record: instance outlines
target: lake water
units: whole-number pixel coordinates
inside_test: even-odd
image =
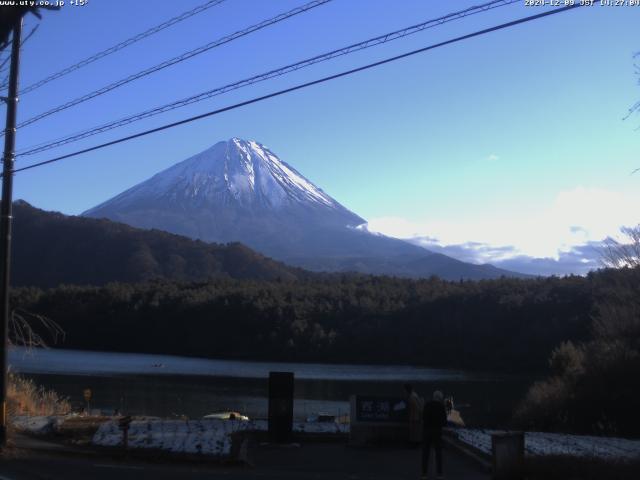
[[[437,388],[453,398],[467,424],[475,426],[501,426],[507,423],[514,405],[524,394],[532,379],[487,373],[473,373],[456,370],[403,366],[313,364],[217,360],[159,355],[113,353],[54,349],[29,351],[13,347],[8,353],[12,370],[27,376],[69,398],[73,405],[79,408],[83,406],[83,389],[92,389],[91,407],[107,411],[118,410],[127,414],[169,417],[183,415],[194,419],[219,410],[238,410],[254,418],[264,418],[267,414],[268,377],[269,371],[289,371],[295,373],[295,394],[294,415],[301,419],[320,412],[349,414],[349,395],[357,394],[403,396],[403,384],[409,381],[422,396],[429,396]]]

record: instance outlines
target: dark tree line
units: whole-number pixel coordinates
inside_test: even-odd
[[[640,413],[636,407],[640,389],[640,267],[601,271],[580,277],[447,282],[436,278],[415,280],[359,275],[328,275],[285,281],[217,279],[200,282],[154,281],[134,284],[114,283],[99,287],[65,285],[45,290],[28,286],[13,291],[12,305],[22,311],[43,315],[59,323],[66,333],[65,341],[54,347],[129,352],[161,353],[216,358],[267,360],[425,365],[550,376],[534,384],[514,416],[518,426],[530,429],[637,436],[640,432]]]

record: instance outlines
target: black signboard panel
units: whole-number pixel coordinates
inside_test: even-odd
[[[394,397],[364,396],[357,395],[356,398],[356,420],[362,422],[404,422],[408,421],[408,407],[406,398]]]
[[[269,394],[268,417],[268,429],[270,438],[274,441],[282,443],[289,442],[291,438],[293,422],[293,404],[294,382],[294,374],[291,372],[269,372]]]

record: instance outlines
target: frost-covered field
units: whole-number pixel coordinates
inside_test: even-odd
[[[253,420],[249,421],[212,419],[192,420],[165,420],[154,417],[139,418],[131,422],[128,435],[128,447],[135,449],[153,449],[176,453],[198,454],[221,457],[230,456],[232,444],[231,435],[236,432],[249,431],[265,431],[269,428],[267,420]],[[77,418],[77,415],[66,416],[20,416],[11,418],[12,423],[18,430],[35,435],[44,435],[55,433],[68,418]],[[116,418],[102,423],[93,437],[92,442],[96,446],[115,447],[122,446],[123,435]],[[349,432],[349,425],[332,422],[293,422],[293,431],[299,433],[345,434]]]
[[[230,435],[235,432],[248,429],[250,422],[227,420],[206,419],[208,420],[159,420],[133,421],[130,425],[128,437],[128,448],[134,448],[163,450],[176,453],[183,453],[200,454],[216,456],[228,456],[231,452],[232,439]],[[93,438],[93,443],[96,445],[113,447],[122,445],[123,435],[116,421],[108,421],[101,425]]]
[[[64,420],[64,416],[13,416],[10,421],[17,430],[28,432],[37,435],[42,435],[54,432]]]
[[[232,443],[231,435],[236,432],[245,431],[267,431],[267,420],[246,421],[210,419],[202,420],[152,420],[133,421],[129,427],[128,448],[156,449],[177,453],[199,454],[224,457],[230,455]],[[123,434],[115,421],[103,423],[92,439],[95,445],[113,447],[122,445]],[[293,428],[294,432],[317,433],[347,433],[349,426],[330,422],[320,423],[294,422]]]
[[[580,457],[592,457],[606,459],[640,459],[640,440],[632,440],[610,437],[600,437],[538,432],[525,432],[525,453],[533,456],[556,455],[566,455]],[[470,445],[487,454],[491,454],[491,434],[499,432],[494,430],[464,429],[453,429],[459,440]]]

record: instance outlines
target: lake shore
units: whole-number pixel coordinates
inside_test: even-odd
[[[531,381],[528,377],[516,377],[497,374],[417,367],[256,362],[242,362],[153,355],[55,350],[39,350],[29,353],[19,349],[12,349],[9,356],[12,369],[69,398],[77,411],[88,408],[81,394],[86,389],[92,389],[91,407],[110,415],[116,410],[134,415],[148,415],[170,418],[186,415],[191,418],[200,418],[215,411],[234,410],[247,414],[251,418],[266,418],[268,389],[267,377],[270,371],[292,371],[295,377],[295,396],[294,417],[299,421],[323,411],[338,416],[349,413],[349,396],[355,394],[403,396],[403,383],[412,383],[420,395],[427,397],[437,388],[454,397],[466,422],[471,425],[502,428],[509,421],[513,404],[520,399]]]

